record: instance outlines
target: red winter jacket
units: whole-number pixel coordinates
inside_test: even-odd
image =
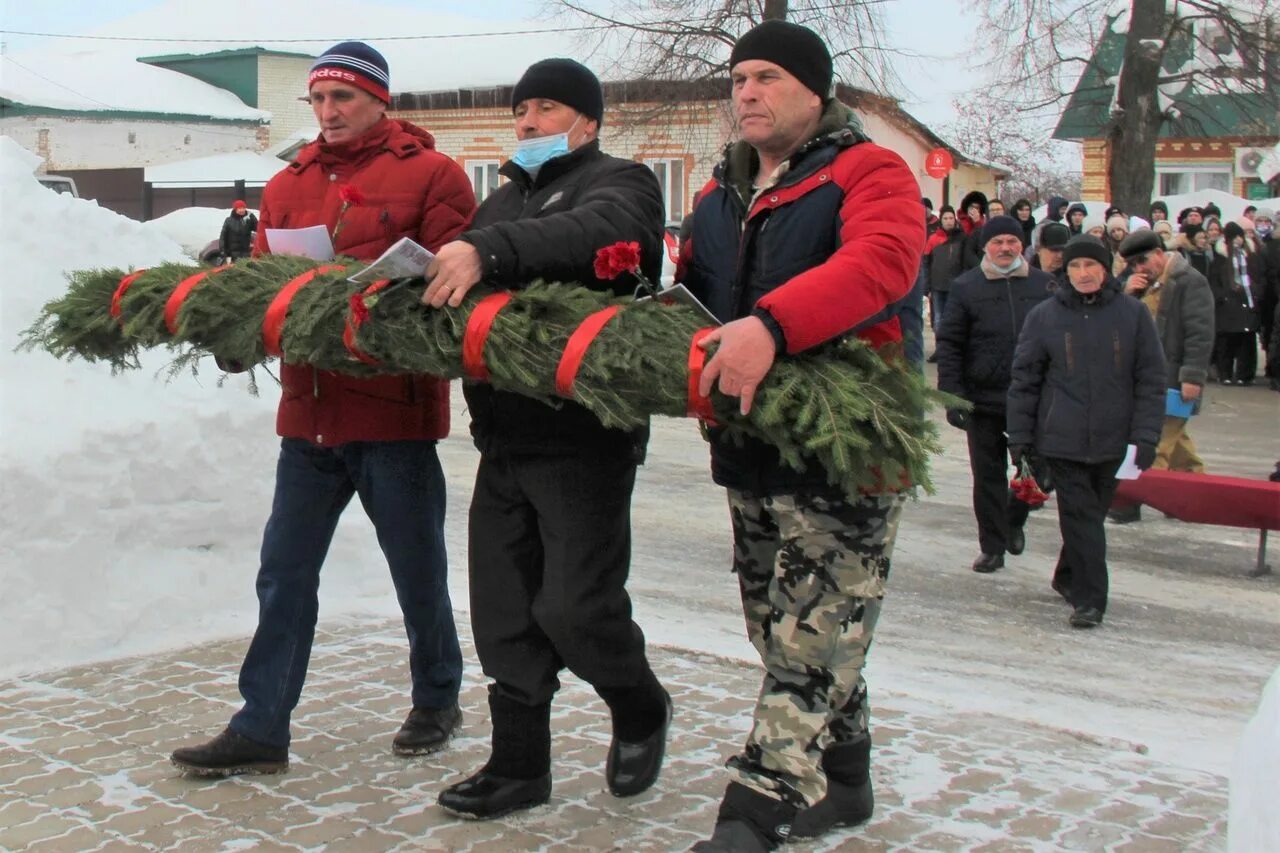
[[[295,161],[270,181],[263,192],[255,255],[269,252],[267,228],[301,228],[322,224],[333,234],[342,205],[339,189],[348,184],[361,191],[363,201],[344,210],[334,253],[371,261],[405,235],[432,251],[459,235],[470,221],[476,207],[473,191],[465,172],[451,159],[435,150],[432,135],[407,122],[384,118],[358,140],[333,146],[318,140],[301,149]],[[326,447],[354,441],[433,440],[447,436],[449,428],[449,383],[436,377],[400,375],[361,378],[318,369],[306,364],[282,365],[282,394],[277,417],[277,432],[283,437],[302,438]]]

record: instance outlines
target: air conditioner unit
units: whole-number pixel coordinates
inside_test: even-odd
[[[1235,150],[1235,174],[1237,178],[1260,178],[1265,179],[1260,173],[1260,169],[1271,151],[1264,147],[1242,147]]]

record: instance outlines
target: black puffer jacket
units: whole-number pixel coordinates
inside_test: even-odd
[[[1217,333],[1235,333],[1256,331],[1259,327],[1261,305],[1266,294],[1267,273],[1265,257],[1251,248],[1247,251],[1235,246],[1229,250],[1221,240],[1216,246],[1207,277],[1214,297],[1215,329]],[[1247,295],[1244,283],[1235,266],[1235,258],[1245,255],[1245,266],[1249,281]]]
[[[937,331],[938,388],[971,401],[980,413],[1004,415],[1014,351],[1020,330],[1030,310],[1049,296],[1052,276],[1038,269],[1028,268],[1024,261],[1025,276],[988,278],[986,265],[965,272],[952,283],[946,310]]]
[[[1117,280],[1110,277],[1091,304],[1067,283],[1030,312],[1018,342],[1008,400],[1007,428],[1009,444],[1034,446],[1040,456],[1092,463],[1123,458],[1128,444],[1157,445],[1163,421],[1166,389],[1164,363],[1156,327],[1148,309],[1135,298],[1121,293]]]
[[[258,225],[257,217],[252,213],[247,213],[243,215],[232,214],[225,219],[220,235],[219,245],[221,254],[229,258],[246,258],[250,256],[253,247]]]
[[[594,290],[631,294],[638,283],[628,274],[608,282],[594,277],[594,260],[598,250],[618,242],[637,242],[641,245],[642,270],[652,283],[659,280],[662,262],[663,204],[661,191],[653,172],[642,164],[605,155],[594,141],[544,165],[534,180],[510,161],[499,170],[511,180],[483,201],[470,228],[459,237],[475,246],[483,262],[483,281],[501,288],[519,288],[538,279],[578,283]],[[558,400],[551,404],[510,392],[497,392],[488,384],[467,382],[464,387],[476,443],[483,453],[560,453],[588,447],[632,453],[640,460],[649,430],[630,432],[605,428],[591,412],[574,402]]]
[[[964,249],[966,236],[958,225],[954,230],[948,232],[946,241],[934,246],[926,257],[928,291],[933,292],[948,292],[952,281],[962,272],[962,253]]]

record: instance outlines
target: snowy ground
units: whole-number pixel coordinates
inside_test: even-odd
[[[180,244],[94,204],[49,192],[30,179],[31,161],[0,137],[0,178],[6,187],[5,218],[22,211],[23,227],[0,227],[0,248],[7,274],[0,307],[0,513],[6,521],[0,554],[0,678],[82,662],[171,649],[251,632],[257,610],[252,593],[260,531],[269,506],[274,457],[274,385],[265,377],[262,398],[249,395],[242,377],[219,384],[216,369],[164,381],[165,353],[156,353],[143,370],[114,377],[102,366],[58,362],[46,354],[11,351],[42,303],[64,291],[63,272],[80,268],[143,266],[184,257]],[[907,508],[889,595],[869,673],[872,689],[890,693],[900,709],[915,701],[952,706],[960,713],[992,713],[1076,733],[1082,738],[1143,752],[1169,765],[1227,774],[1242,731],[1280,657],[1280,592],[1275,578],[1246,579],[1257,534],[1225,528],[1193,527],[1151,516],[1143,525],[1110,529],[1113,597],[1107,624],[1097,632],[1072,632],[1047,581],[1058,539],[1052,510],[1032,516],[1027,554],[989,578],[968,571],[975,549],[961,436],[947,431],[948,452],[937,464],[938,495]],[[723,495],[707,479],[705,449],[688,422],[659,421],[635,498],[636,560],[632,585],[639,620],[652,641],[750,660],[728,566],[728,537]],[[1258,388],[1216,390],[1198,436],[1215,470],[1262,477],[1280,453],[1274,393]],[[345,516],[328,560],[322,592],[321,619],[343,613],[394,616],[397,608],[371,530],[358,509]],[[440,446],[449,479],[451,580],[456,607],[466,610],[464,512],[475,462],[457,393],[454,435]]]

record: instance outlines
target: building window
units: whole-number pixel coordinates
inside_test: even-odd
[[[1156,170],[1157,192],[1160,196],[1176,195],[1212,189],[1230,192],[1232,188],[1232,164],[1192,165],[1158,165]]]
[[[477,202],[482,202],[494,191],[499,187],[500,181],[499,171],[500,161],[496,160],[470,160],[467,165]]]
[[[685,193],[685,164],[683,159],[661,159],[644,161],[654,172],[662,189],[667,221],[678,222],[683,218],[685,211],[684,197]]]

